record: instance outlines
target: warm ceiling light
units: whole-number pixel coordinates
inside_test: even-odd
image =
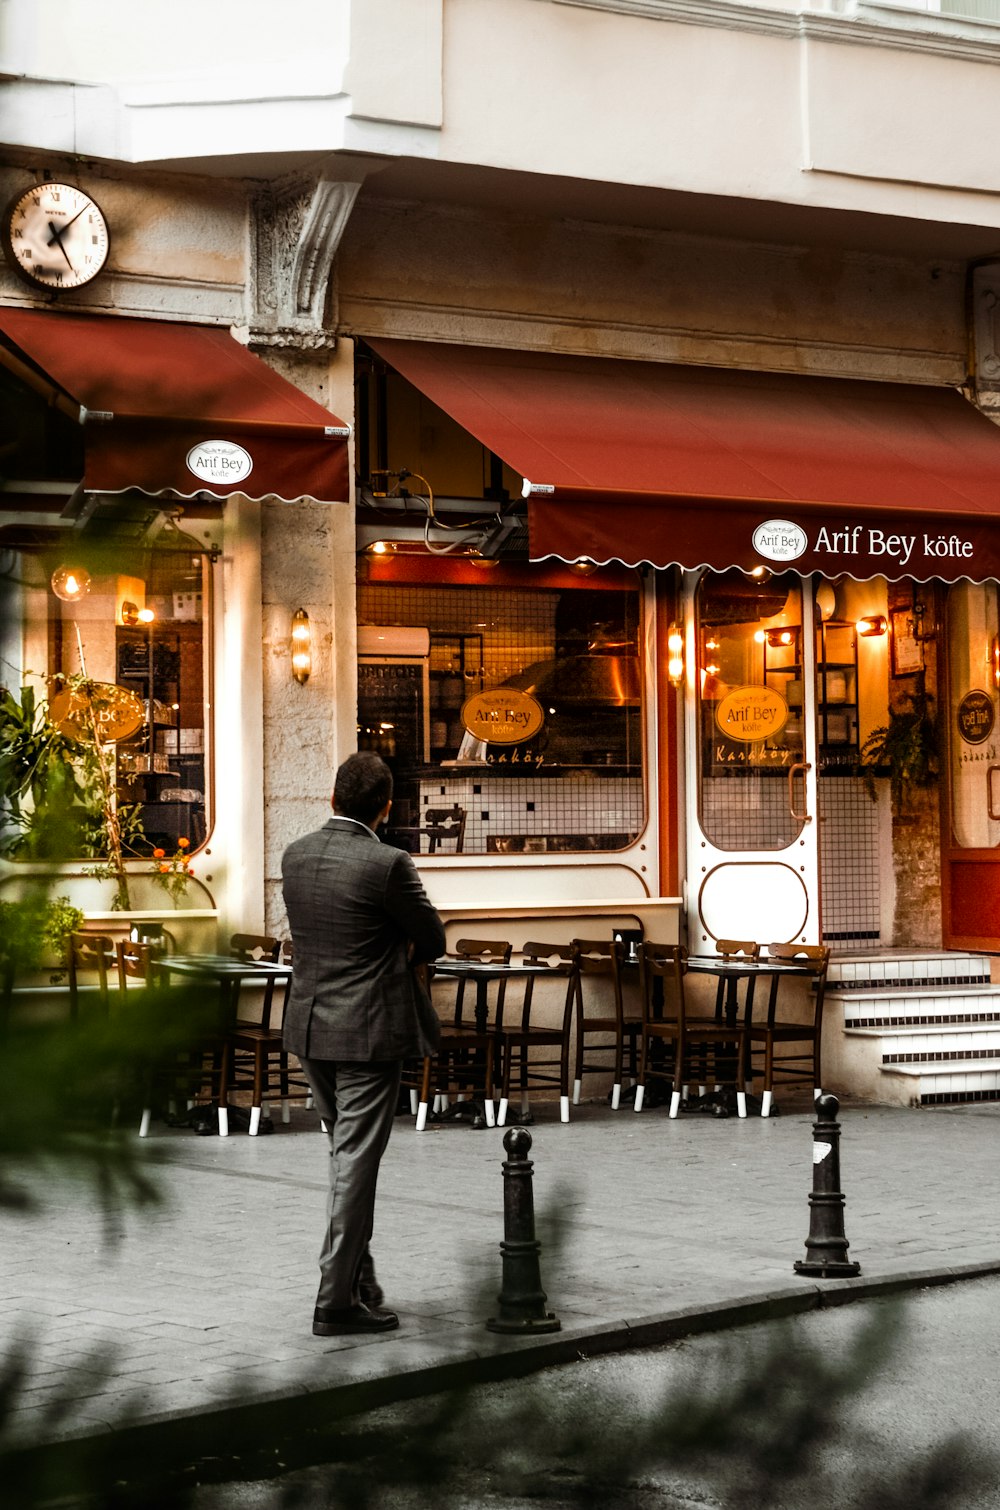
[[[293,614],[291,624],[291,666],[293,679],[301,685],[307,681],[311,673],[311,630],[309,617],[306,611],[300,608]]]
[[[586,557],[581,557],[569,564],[569,569],[578,575],[588,576],[597,571],[597,563]]]
[[[368,548],[368,552],[373,555],[380,556],[392,553],[395,549],[395,543],[380,539],[371,543]]]
[[[470,550],[465,559],[472,565],[482,570],[491,570],[499,566],[499,559],[485,556],[479,550]]]
[[[155,617],[154,611],[150,607],[145,607],[138,610],[136,617],[140,623],[148,625],[154,621]]]
[[[759,629],[754,632],[753,638],[756,643],[763,645],[767,639],[767,635],[766,631],[762,629]]]
[[[53,573],[50,580],[51,588],[56,597],[65,602],[74,602],[79,600],[89,591],[91,580],[90,574],[83,567],[60,566]]]
[[[772,648],[786,647],[793,644],[795,640],[795,630],[790,628],[773,628],[766,631],[767,644]]]
[[[886,616],[882,614],[866,615],[856,622],[856,629],[859,635],[866,637],[872,637],[883,636],[887,633],[888,625]]]

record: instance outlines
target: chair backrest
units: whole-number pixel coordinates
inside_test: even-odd
[[[742,955],[748,959],[758,959],[761,947],[757,942],[749,940],[719,939],[716,942],[716,953],[725,958],[730,958]]]
[[[567,974],[574,964],[575,954],[572,943],[558,944],[540,941],[529,941],[524,943],[520,952],[525,962],[532,964],[548,964],[555,974]]]
[[[574,938],[571,942],[575,964],[580,974],[605,975],[618,979],[625,954],[623,942],[612,938],[598,939]]]
[[[438,846],[443,843],[454,843],[454,852],[459,854],[463,850],[466,821],[466,809],[458,804],[448,808],[428,808],[422,811],[420,832],[428,837],[428,853],[438,852]]]
[[[796,961],[810,965],[817,977],[825,978],[828,968],[830,956],[829,946],[774,942],[767,945],[768,955],[772,958],[789,961]]]
[[[658,980],[661,984],[661,995],[656,1007],[669,1017],[673,1008],[679,1020],[683,1021],[685,1010],[684,980],[687,952],[683,945],[645,940],[640,949],[641,998],[644,1021],[656,1021],[654,985]]]
[[[108,972],[116,967],[116,951],[115,942],[109,935],[79,931],[70,933],[67,946],[68,979],[71,1015],[75,1017],[79,1006],[79,994],[81,987],[87,983],[86,976],[92,976],[101,1006],[108,1007]]]
[[[489,940],[464,938],[457,941],[451,952],[453,956],[470,959],[480,959],[486,962],[498,960],[508,963],[512,953],[512,945],[510,941],[493,939]]]
[[[234,958],[251,961],[276,963],[278,961],[282,943],[276,936],[236,933],[230,937],[230,953]]]
[[[150,985],[152,977],[152,963],[163,951],[150,941],[138,942],[130,940],[118,940],[116,947],[117,969],[119,992],[127,991],[129,978],[136,979]]]

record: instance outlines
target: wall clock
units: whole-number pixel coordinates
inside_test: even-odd
[[[18,274],[33,286],[51,291],[80,288],[99,274],[107,259],[110,241],[107,221],[96,202],[82,190],[72,185],[44,182],[19,192],[5,207],[0,225],[0,238],[5,256]]]

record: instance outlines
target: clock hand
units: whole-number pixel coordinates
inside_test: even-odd
[[[89,207],[89,205],[83,205],[85,206],[60,228],[57,228],[53,222],[49,221],[49,229],[54,233],[46,245],[52,246],[59,240],[64,233]]]
[[[73,271],[73,265],[63,244],[61,239],[62,231],[58,229],[50,220],[49,227],[53,234],[47,243],[48,246],[57,245],[62,253],[71,271]],[[61,229],[65,230],[66,226]]]

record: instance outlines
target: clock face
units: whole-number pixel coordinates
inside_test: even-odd
[[[11,201],[3,212],[2,231],[3,251],[17,272],[34,286],[52,290],[80,288],[101,272],[109,252],[109,234],[106,219],[92,198],[76,187],[57,183],[42,183],[25,190]]]

